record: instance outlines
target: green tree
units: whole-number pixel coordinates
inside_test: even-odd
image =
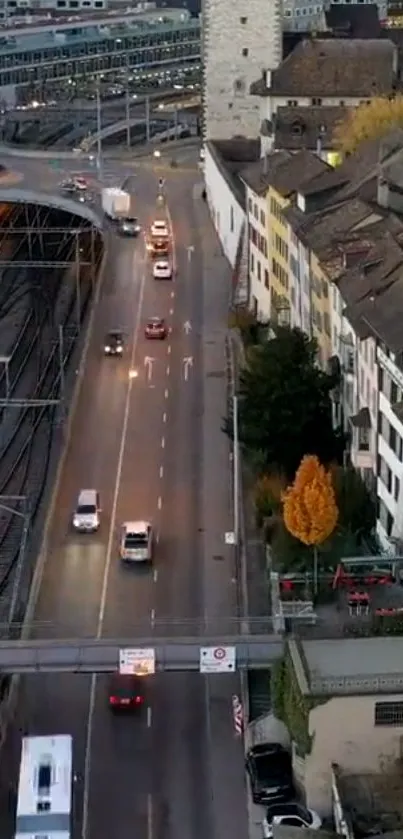
[[[239,439],[252,462],[260,464],[262,472],[277,472],[292,480],[305,452],[315,453],[324,464],[338,460],[343,444],[332,429],[330,391],[335,385],[334,379],[319,369],[316,363],[317,344],[300,330],[278,327],[275,337],[254,348],[248,359],[248,364],[241,374],[238,398]],[[232,428],[231,415],[224,426],[231,436]]]
[[[365,140],[371,140],[381,137],[398,128],[403,126],[403,97],[399,95],[392,99],[385,97],[375,97],[368,103],[364,103],[356,108],[347,108],[344,118],[337,124],[334,133],[334,140],[338,148],[344,153],[353,154]]]
[[[352,533],[359,539],[371,535],[376,525],[376,507],[373,499],[359,472],[352,467],[346,468],[339,466],[334,466],[332,470],[333,485],[335,490],[337,504],[339,511],[339,523],[342,528]]]

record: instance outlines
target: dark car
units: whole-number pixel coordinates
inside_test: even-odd
[[[123,236],[136,237],[139,235],[141,229],[137,218],[126,218],[121,220],[119,227],[119,231]]]
[[[108,356],[121,356],[123,352],[124,346],[124,340],[122,332],[118,330],[112,330],[105,336],[104,345],[104,354]]]
[[[141,677],[130,675],[123,675],[116,673],[110,679],[108,690],[108,702],[110,710],[119,711],[132,711],[140,708],[144,703],[144,692],[143,687],[144,683]]]
[[[160,240],[156,240],[151,243],[151,251],[154,258],[166,257],[169,253],[169,241],[165,239]]]
[[[293,776],[291,755],[283,746],[277,743],[261,743],[250,749],[246,758],[246,767],[250,780],[253,801],[259,804],[291,801],[295,796],[295,792]]]
[[[167,337],[168,333],[167,327],[163,318],[154,317],[149,319],[145,328],[145,337],[148,339],[152,339],[163,340]]]

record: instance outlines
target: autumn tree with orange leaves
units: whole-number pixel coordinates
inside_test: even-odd
[[[318,546],[326,541],[334,531],[338,520],[338,510],[330,472],[326,471],[316,456],[307,455],[303,458],[297,471],[292,485],[288,487],[283,496],[283,514],[285,526],[290,533],[306,545],[312,545],[314,553],[314,590],[317,594],[318,584]]]

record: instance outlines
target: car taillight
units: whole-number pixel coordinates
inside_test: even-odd
[[[109,701],[111,705],[115,705],[119,704],[119,698],[115,696],[111,696],[109,700]]]
[[[138,695],[138,696],[135,697],[135,704],[138,705],[142,704],[143,702],[143,697]]]

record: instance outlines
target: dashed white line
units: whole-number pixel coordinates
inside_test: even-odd
[[[172,316],[174,311],[172,307],[169,312],[170,316]]]
[[[155,622],[155,610],[153,607],[151,610],[151,625],[154,626]]]
[[[158,569],[154,569],[153,575],[153,579],[154,583],[156,583],[158,579]],[[158,539],[155,540],[158,541]]]
[[[164,468],[161,464],[159,471],[159,477],[162,478],[164,473]]]
[[[171,299],[174,299],[175,295],[175,293],[173,290],[171,293]]]
[[[160,539],[160,535],[158,531],[155,538],[156,542],[156,544],[159,544]],[[156,568],[154,572],[154,577],[155,581],[156,581],[158,577],[158,572]]]
[[[166,423],[167,421],[167,415],[165,411],[163,414],[163,423]]]
[[[164,449],[165,447],[165,437],[162,437],[161,442],[161,448]]]
[[[157,505],[159,510],[161,510],[162,506],[162,499],[160,495],[158,499],[158,503]]]
[[[168,364],[166,370],[166,375],[169,376],[170,374],[170,367]]]
[[[171,353],[171,345],[168,345],[167,352],[168,355],[172,354]]]
[[[168,399],[169,393],[168,389],[165,389],[165,399]]]
[[[152,722],[152,710],[151,706],[148,706],[147,709],[147,727],[150,728],[151,728]]]

